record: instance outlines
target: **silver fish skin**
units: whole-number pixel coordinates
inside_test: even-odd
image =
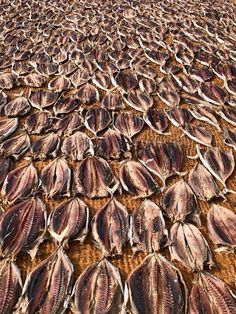
[[[168,232],[165,225],[165,221],[160,207],[150,200],[146,200],[132,212],[131,221],[131,246],[134,252],[139,251],[143,251],[147,253],[158,252],[164,245],[165,247],[168,237]]]
[[[200,224],[199,213],[199,208],[197,200],[195,195],[187,183],[182,179],[177,182],[169,187],[164,194],[162,201],[162,207],[171,221],[174,222],[180,221],[181,222],[189,221],[192,222],[192,221]]]
[[[207,264],[210,268],[214,265],[213,259],[210,248],[206,240],[202,234],[196,226],[190,223],[175,222],[172,226],[170,230],[170,244],[169,248],[172,261],[173,260],[177,260],[187,268],[192,271],[202,271]]]
[[[55,103],[58,98],[58,94],[51,91],[46,90],[42,90],[36,91],[32,90],[30,91],[29,100],[32,106],[40,110],[43,110],[51,106]]]
[[[102,252],[104,256],[111,256],[122,255],[122,251],[123,247],[128,240],[129,224],[129,215],[126,208],[119,202],[114,198],[112,198],[99,210],[93,218],[91,225],[92,225],[92,233],[93,239],[96,245]]]
[[[122,157],[127,158],[130,156],[130,152],[131,146],[129,142],[129,139],[127,138],[118,131],[110,128],[105,133],[103,137],[97,139],[96,148],[96,154],[106,159],[106,160],[113,159],[121,159]]]
[[[153,98],[151,97],[147,94],[138,89],[139,90],[134,90],[128,93],[127,97],[125,97],[123,98],[126,103],[131,107],[137,110],[138,111],[145,112],[150,108],[153,106]]]
[[[121,166],[120,171],[120,181],[122,186],[124,190],[138,198],[143,198],[148,197],[159,191],[159,187],[157,183],[149,172],[142,164],[142,163],[132,160],[130,160]]]
[[[32,197],[15,205],[9,209],[1,216],[0,221],[0,250],[1,256],[5,258],[7,257],[16,258],[20,254],[24,252],[28,252],[33,260],[37,252],[38,247],[45,237],[46,228],[47,224],[46,222],[47,218],[46,208],[43,202],[38,198]]]
[[[1,118],[0,123],[0,143],[2,142],[12,134],[17,128],[19,123],[18,118]]]
[[[86,156],[90,155],[94,155],[94,149],[93,144],[91,140],[85,133],[78,131],[73,134],[65,138],[62,144],[61,149],[62,155],[73,160],[83,160]]]
[[[115,115],[114,120],[115,120],[114,124],[114,128],[120,132],[122,134],[131,140],[132,137],[139,133],[142,129],[144,125],[144,122],[142,118],[132,112],[124,112],[118,115]]]
[[[118,189],[120,184],[118,180],[115,176],[110,166],[107,161],[100,157],[90,156],[85,159],[78,162],[75,170],[74,177],[74,183],[73,190],[75,194],[80,194],[86,196],[90,198],[96,198],[105,197],[111,195]]]
[[[119,270],[106,259],[105,258],[90,266],[80,275],[75,284],[74,291],[74,300],[72,308],[73,312],[77,314],[90,313],[102,313],[119,314],[124,313],[123,307],[124,297],[123,287]]]
[[[210,210],[207,215],[207,225],[210,237],[214,244],[221,246],[221,250],[225,250],[236,247],[236,214],[232,211],[222,206],[217,204],[213,204]]]
[[[42,187],[45,193],[47,198],[62,197],[69,197],[70,195],[71,179],[71,170],[67,163],[65,159],[61,158],[58,157],[45,166],[42,171],[40,177],[42,183]]]
[[[0,185],[2,185],[9,171],[11,164],[11,160],[8,156],[7,158],[3,157],[4,158],[0,158]]]
[[[112,119],[110,114],[108,110],[101,108],[94,108],[87,110],[84,116],[84,124],[86,128],[96,135],[108,127],[112,121]]]
[[[168,121],[165,115],[161,113],[161,112],[154,108],[150,108],[144,113],[143,118],[147,125],[157,133],[160,134],[165,134],[164,132],[168,127]]]
[[[52,123],[52,119],[51,114],[47,112],[38,111],[26,117],[24,124],[24,126],[26,130],[29,134],[40,134],[46,131],[51,127]]]
[[[229,146],[233,148],[236,152],[236,129],[230,129],[224,128],[223,135],[224,139],[224,143]]]
[[[20,135],[13,137],[10,138],[6,140],[2,143],[0,145],[0,156],[11,157],[17,160],[23,155],[25,154],[30,147],[31,143],[30,142],[30,138],[28,134],[20,134]]]
[[[128,290],[128,300],[126,300],[126,304],[127,310],[131,310],[132,314],[138,314],[155,313],[159,314],[163,313],[172,314],[179,314],[186,313],[186,307],[187,289],[180,271],[170,262],[166,258],[159,254],[151,253],[142,262],[131,274],[128,278],[126,285]]]
[[[38,159],[43,160],[49,157],[53,157],[55,158],[59,149],[60,143],[60,139],[58,135],[54,133],[50,133],[46,135],[39,138],[33,142],[30,149],[31,155],[34,159]]]
[[[89,209],[87,205],[81,200],[77,196],[62,203],[51,211],[48,221],[48,230],[55,241],[60,244],[62,243],[64,248],[68,248],[68,240],[75,240],[83,243],[86,237],[88,232],[89,216]]]
[[[80,87],[76,94],[76,100],[77,98],[80,102],[81,103],[86,105],[90,105],[99,101],[100,97],[99,93],[96,87],[90,84],[91,83],[87,83]]]
[[[73,275],[74,271],[73,266],[68,257],[60,247],[59,249],[45,260],[42,261],[32,272],[28,274],[23,289],[22,296],[19,301],[16,313],[29,314],[55,314],[64,313],[67,308],[72,288]]]
[[[17,265],[8,259],[5,259],[0,262],[0,279],[1,277],[0,284],[0,310],[1,314],[10,314],[14,312],[16,304],[17,304],[19,298],[20,298],[22,290],[22,282],[20,270],[18,269]]]
[[[31,195],[37,190],[39,183],[38,175],[36,169],[32,163],[24,164],[24,165],[14,169],[10,172],[9,172],[4,181],[2,188],[1,193],[6,203],[12,204],[23,199],[27,198]]]
[[[227,285],[223,281],[209,273],[205,272],[201,272],[197,274],[197,277],[191,291],[189,299],[189,314],[197,314],[201,313],[206,314],[226,314],[236,314],[236,297]]]

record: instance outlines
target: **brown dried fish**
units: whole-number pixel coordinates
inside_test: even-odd
[[[61,76],[53,78],[48,84],[48,89],[54,91],[54,92],[58,92],[67,91],[70,87],[71,83],[69,79],[65,75],[61,75]]]
[[[0,121],[0,143],[2,142],[12,134],[17,128],[19,123],[18,118],[1,118]]]
[[[214,105],[223,105],[228,99],[228,95],[225,90],[217,86],[212,83],[208,82],[202,82],[199,88],[198,92],[201,97],[205,100],[209,102]]]
[[[210,314],[222,314],[226,313],[231,314],[235,314],[236,302],[236,297],[226,284],[223,281],[209,273],[205,272],[201,272],[197,274],[197,280],[194,284],[192,288],[189,300],[189,314],[205,313]]]
[[[70,196],[71,176],[71,170],[66,161],[62,158],[56,158],[43,168],[40,178],[42,183],[42,187],[45,192],[47,197],[50,198],[58,196],[63,197],[67,196],[68,197]]]
[[[105,95],[105,96],[101,101],[101,107],[108,110],[118,110],[124,107],[123,99],[122,99],[121,95],[109,92]]]
[[[199,209],[196,197],[191,189],[187,183],[182,179],[176,183],[170,186],[165,193],[162,200],[162,206],[167,215],[171,221],[176,222],[178,221],[183,222],[187,221],[194,222],[200,224],[199,213]]]
[[[36,88],[42,87],[46,80],[45,79],[42,75],[35,73],[31,73],[27,75],[23,77],[22,76],[22,80],[24,84],[24,85]]]
[[[185,125],[189,125],[192,119],[192,117],[188,109],[176,107],[175,108],[165,111],[166,115],[173,125],[179,128],[185,126]]]
[[[41,137],[35,141],[33,143],[31,147],[31,153],[34,159],[38,159],[42,160],[47,158],[50,157],[56,157],[60,144],[60,139],[58,135],[54,133],[50,133],[46,135]]]
[[[124,298],[123,293],[123,288],[120,275],[119,270],[114,266],[106,259],[102,259],[102,260],[88,267],[79,277],[76,282],[74,289],[74,303],[72,309],[75,313],[122,313],[123,301]]]
[[[150,78],[144,78],[140,80],[139,81],[139,86],[141,91],[144,92],[145,92],[149,94],[153,94],[155,93],[157,89],[157,85],[154,79]]]
[[[108,91],[110,89],[111,85],[111,83],[110,76],[104,73],[97,73],[95,77],[92,80],[93,83],[98,87],[103,90]]]
[[[176,91],[172,90],[166,90],[162,89],[161,91],[157,92],[158,95],[162,101],[166,104],[171,107],[175,107],[179,105],[180,101],[181,100],[179,95]]]
[[[89,210],[87,205],[81,200],[77,197],[75,197],[66,201],[65,201],[58,206],[50,212],[49,221],[49,227],[48,229],[51,235],[59,244],[62,243],[65,248],[68,248],[68,240],[75,240],[83,243],[88,232],[89,214]]]
[[[51,114],[47,112],[38,111],[34,113],[26,117],[28,118],[25,119],[24,126],[28,133],[33,134],[40,134],[43,132],[49,130],[52,125],[52,119]]]
[[[223,119],[229,123],[234,126],[236,126],[236,108],[232,108],[228,106],[226,107],[227,106],[222,106],[220,110],[219,109],[218,113]]]
[[[27,98],[21,96],[17,98],[16,98],[5,105],[4,110],[5,115],[9,117],[13,117],[22,116],[26,114],[31,110],[31,106]]]
[[[103,130],[107,128],[110,124],[112,120],[109,111],[103,108],[92,108],[88,110],[87,110],[84,116],[84,124],[86,128],[96,135]]]
[[[8,98],[6,94],[2,91],[0,91],[0,112],[2,110],[7,103]]]
[[[119,182],[113,173],[112,169],[106,161],[100,157],[91,156],[77,163],[77,167],[74,174],[74,194],[81,194],[86,196],[90,198],[96,198],[105,197],[113,194],[119,187]]]
[[[236,129],[232,129],[232,130],[225,128],[224,129],[223,133],[224,143],[227,145],[231,147],[236,151]]]
[[[58,118],[57,122],[54,124],[53,129],[55,131],[57,131],[57,133],[59,136],[63,134],[65,136],[70,136],[74,132],[82,128],[83,126],[83,120],[80,114],[76,113],[72,114],[71,112],[70,114],[66,115],[62,118]]]
[[[0,76],[0,89],[12,89],[16,83],[16,75],[11,73],[1,73]]]
[[[94,151],[93,144],[90,138],[85,134],[79,131],[78,131],[68,137],[65,138],[61,147],[62,155],[72,159],[73,160],[83,160],[86,156],[95,154],[94,153]]]
[[[205,126],[201,125],[186,125],[182,128],[181,128],[184,133],[185,134],[190,138],[196,142],[206,146],[211,146],[213,136],[212,135],[206,128]]]
[[[172,260],[177,260],[187,268],[192,271],[202,271],[205,265],[207,265],[211,268],[214,264],[210,248],[206,240],[201,233],[197,227],[190,223],[175,222],[170,231],[170,244],[169,248]]]
[[[159,134],[165,134],[164,132],[168,127],[168,121],[165,115],[163,114],[158,110],[154,108],[150,108],[143,114],[143,118],[147,125],[152,129]]]
[[[6,202],[10,203],[10,204],[23,199],[27,198],[31,195],[37,190],[39,183],[38,177],[36,169],[32,163],[29,163],[14,169],[10,172],[9,172],[4,181],[2,188],[1,193],[4,198]]]
[[[40,263],[32,272],[28,274],[23,289],[23,294],[19,302],[17,309],[19,313],[24,313],[33,314],[37,313],[44,314],[52,314],[63,313],[67,307],[71,291],[73,271],[74,272],[73,266],[68,257],[60,247],[57,251],[48,258]]]
[[[119,87],[122,93],[128,94],[129,92],[138,86],[138,81],[135,75],[131,74],[125,74],[124,72],[120,71],[114,76],[112,76],[112,80],[111,78],[112,83],[115,87]]]
[[[11,162],[10,158],[0,158],[0,185],[2,185],[8,173],[10,168]]]
[[[6,157],[10,156],[17,160],[28,150],[31,144],[30,141],[30,137],[27,135],[29,134],[21,134],[19,135],[6,140],[2,143],[0,145],[0,156],[4,156]]]
[[[194,118],[198,119],[198,120],[206,122],[214,126],[219,130],[221,130],[217,119],[215,116],[215,110],[212,108],[208,106],[195,106],[191,108],[189,108],[189,110]]]
[[[76,96],[81,103],[84,104],[89,105],[97,102],[98,100],[99,102],[99,93],[96,87],[95,87],[89,83],[87,83],[82,86],[81,86],[79,90],[77,91]]]
[[[225,246],[221,249],[225,251],[225,247],[234,248],[236,247],[236,214],[232,211],[222,206],[215,204],[213,204],[207,216],[207,225],[209,233],[210,236],[214,244],[221,245]]]
[[[120,179],[123,189],[129,193],[135,196],[135,197],[142,198],[148,197],[157,192],[158,192],[159,188],[158,184],[156,183],[151,175],[147,169],[139,162],[132,160],[130,160],[121,166],[120,171]]]
[[[111,198],[96,214],[93,218],[91,225],[92,225],[92,234],[95,244],[102,252],[104,256],[109,256],[122,255],[122,251],[123,247],[128,240],[129,224],[129,215],[126,208],[119,202],[115,198]]]
[[[29,99],[32,106],[40,110],[42,110],[45,108],[52,106],[56,101],[58,97],[58,94],[54,92],[46,90],[40,90],[36,91],[32,90],[30,92]]]
[[[144,123],[142,118],[132,112],[122,112],[122,113],[115,115],[115,117],[114,128],[120,132],[122,134],[131,140],[131,138],[142,130]]]
[[[79,100],[74,98],[70,96],[69,97],[63,96],[62,96],[54,103],[53,108],[53,110],[55,114],[56,115],[69,113],[75,110],[80,105],[80,101]]]
[[[149,200],[145,200],[143,203],[132,212],[131,221],[131,245],[134,252],[139,251],[143,251],[149,253],[158,251],[166,244],[167,240],[168,232],[165,226],[165,222],[162,213],[161,209],[153,202]]]
[[[159,314],[163,313],[178,314],[186,313],[186,307],[187,289],[181,273],[178,268],[177,268],[165,258],[159,254],[149,254],[137,268],[132,272],[127,281],[129,301],[127,299],[126,306],[129,302],[129,307],[132,313],[136,314],[140,313],[145,314],[155,313]]]
[[[199,82],[192,78],[188,76],[180,77],[182,76],[174,76],[175,79],[178,83],[181,88],[186,92],[190,94],[195,94],[193,93],[197,92],[199,86]]]
[[[143,92],[138,89],[132,91],[130,91],[124,99],[125,102],[130,106],[138,111],[144,112],[148,110],[149,108],[153,106],[153,98],[147,94]]]
[[[20,298],[22,290],[22,281],[20,271],[15,263],[14,263],[7,259],[3,259],[0,263],[0,279],[1,277],[0,284],[0,313],[3,314],[10,314],[14,312],[16,304],[17,304],[19,298]]]
[[[42,241],[43,242],[46,230],[46,216],[47,218],[46,208],[42,201],[38,198],[33,198],[33,197],[15,205],[9,209],[1,216],[0,223],[0,253],[2,257],[10,257],[16,258],[16,256],[24,252],[28,252],[33,260],[37,252],[38,247]]]

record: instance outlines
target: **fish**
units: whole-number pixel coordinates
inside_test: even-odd
[[[162,200],[162,207],[164,211],[168,217],[173,223],[178,222],[194,222],[200,225],[199,212],[199,208],[196,196],[195,195],[188,184],[182,179],[181,179],[175,183],[168,188],[164,194]]]
[[[49,81],[48,84],[48,89],[52,91],[60,93],[61,92],[69,90],[71,83],[69,78],[64,75],[63,75],[56,77]]]
[[[51,76],[52,75],[56,74],[58,72],[59,66],[57,63],[38,63],[35,65],[35,69],[37,73],[41,75],[46,77],[47,78]]]
[[[153,202],[147,199],[138,207],[137,207],[132,211],[131,222],[131,246],[134,252],[140,251],[144,251],[146,253],[158,252],[167,244],[168,238],[168,234],[162,212],[159,206]]]
[[[110,76],[104,73],[97,73],[93,79],[92,80],[93,83],[99,88],[103,90],[108,91],[110,90],[111,84]]]
[[[82,244],[84,241],[88,233],[89,223],[89,209],[87,205],[81,200],[77,197],[74,197],[61,203],[55,208],[51,212],[48,219],[48,230],[50,234],[56,243],[63,245],[64,249],[69,248],[68,244],[69,240],[78,241]]]
[[[169,53],[167,51],[153,50],[150,51],[146,50],[145,55],[150,61],[156,63],[157,65],[161,65],[165,64],[166,60],[170,59],[169,58]]]
[[[29,253],[32,259],[34,258],[38,250],[38,246],[42,243],[45,238],[45,234],[47,225],[46,221],[47,219],[46,205],[37,197],[31,197],[11,207],[1,216],[0,221],[0,255],[4,258],[15,258],[25,252]]]
[[[141,91],[150,94],[148,95],[153,94],[155,93],[157,89],[157,85],[154,79],[150,78],[143,78],[139,80],[139,87]]]
[[[115,114],[114,119],[114,129],[118,130],[118,131],[129,139],[130,139],[141,131],[144,125],[144,122],[142,118],[132,112],[123,112],[118,115],[119,114]]]
[[[11,164],[12,163],[10,158],[8,157],[1,157],[0,160],[0,185],[2,185],[6,177],[9,172]]]
[[[211,146],[213,138],[212,134],[207,130],[205,126],[201,125],[185,125],[185,126],[181,128],[184,133],[185,134],[190,138],[196,142],[209,147],[210,146]]]
[[[111,81],[114,86],[119,88],[120,90],[123,94],[127,94],[138,86],[138,81],[136,76],[132,74],[125,74],[122,70],[111,77]]]
[[[48,164],[42,169],[40,177],[42,185],[42,188],[45,193],[47,198],[62,197],[69,197],[70,195],[71,179],[71,170],[66,160],[60,157],[58,157],[52,161]]]
[[[120,167],[119,175],[121,184],[124,190],[130,194],[133,195],[138,198],[143,198],[148,197],[159,191],[159,187],[157,183],[153,178],[149,171],[139,162],[134,160],[130,160],[126,162]]]
[[[143,260],[139,266],[135,268],[128,278],[126,284],[128,292],[128,297],[125,301],[127,310],[134,314],[143,313],[141,314],[152,313],[157,313],[159,314],[164,313],[179,314],[186,313],[186,307],[187,289],[180,270],[177,268],[163,256],[155,253],[151,253]]]
[[[58,135],[54,133],[47,133],[49,134],[40,137],[31,144],[30,150],[31,156],[35,159],[43,160],[47,158],[53,157],[55,158],[59,149],[60,143],[60,139]]]
[[[52,125],[52,121],[53,122],[51,114],[48,112],[38,111],[34,113],[26,117],[26,118],[24,122],[24,127],[28,134],[40,134],[48,130],[49,130]]]
[[[80,104],[79,100],[72,97],[61,96],[54,104],[53,107],[53,111],[56,116],[62,114],[66,114],[71,112],[78,108],[78,107]]]
[[[199,272],[196,276],[190,295],[189,300],[189,314],[203,313],[207,313],[212,314],[217,313],[221,314],[225,313],[234,314],[236,306],[236,297],[227,285],[221,280],[217,277],[207,272]]]
[[[190,75],[190,77],[200,82],[205,82],[213,78],[214,74],[213,70],[215,70],[207,66],[201,66],[200,68],[196,68],[192,66],[188,67],[189,66],[186,66],[182,69],[186,69],[186,74]]]
[[[80,130],[83,126],[83,119],[80,114],[76,113],[70,113],[61,118],[58,117],[55,124],[53,125],[52,130],[56,132],[59,136],[63,134],[64,136],[68,136],[72,135],[75,131]]]
[[[169,249],[172,260],[176,260],[179,262],[189,270],[193,272],[196,271],[202,271],[206,265],[211,268],[214,264],[212,254],[209,246],[206,240],[198,228],[194,225],[190,223],[175,222],[172,226],[170,230],[170,244]]]
[[[18,118],[1,118],[0,121],[0,143],[1,143],[11,135],[17,129],[19,122]]]
[[[137,142],[135,148],[137,157],[139,161],[147,167],[149,171],[150,171],[161,179],[163,184],[163,190],[166,185],[166,179],[176,174],[181,174],[181,171],[183,164],[184,157],[181,145],[177,142],[171,143],[161,143],[155,142],[143,144],[141,142]]]
[[[22,280],[20,271],[16,264],[8,259],[3,259],[0,263],[0,279],[1,277],[0,285],[0,310],[1,314],[9,314],[13,313],[16,309],[16,305],[21,295],[22,289]]]
[[[204,201],[210,201],[212,198],[221,196],[221,192],[212,175],[201,163],[196,163],[194,167],[190,170],[188,178],[188,183],[191,188],[196,196],[200,199]]]
[[[208,106],[204,105],[205,106],[194,106],[190,108],[189,109],[189,110],[193,117],[201,121],[203,121],[215,127],[220,131],[221,129],[218,120],[215,115],[215,110],[212,108]]]
[[[191,65],[194,60],[194,54],[193,52],[188,50],[189,49],[184,49],[181,47],[174,55],[175,58],[177,62],[178,62],[184,65]]]
[[[113,111],[114,110],[118,110],[124,108],[124,103],[122,97],[118,93],[108,92],[101,100],[101,107],[105,109]]]
[[[188,109],[176,107],[169,110],[166,110],[165,113],[166,114],[168,119],[170,120],[172,124],[178,128],[183,127],[186,125],[189,125],[193,118]]]
[[[236,109],[234,108],[232,108],[228,106],[226,107],[227,106],[222,106],[220,110],[218,112],[219,115],[226,121],[230,124],[234,126],[236,126]]]
[[[99,261],[93,264],[86,268],[76,281],[73,291],[73,300],[72,311],[75,313],[122,313],[122,309],[124,300],[124,294],[123,287],[120,274],[118,268],[113,265],[110,261],[104,258]]]
[[[67,308],[72,288],[74,268],[68,257],[65,253],[62,248],[58,248],[56,252],[55,252],[45,260],[41,262],[29,273],[27,275],[23,289],[22,295],[18,303],[17,309],[17,313],[25,313],[32,314],[36,313],[47,314],[51,314],[64,313]]]
[[[32,162],[25,164],[16,168],[9,172],[4,181],[1,191],[1,193],[6,203],[12,204],[16,202],[27,198],[36,192],[39,184],[39,181],[37,171]]]
[[[107,161],[100,157],[88,156],[84,160],[76,162],[78,163],[74,172],[74,180],[73,191],[75,195],[80,194],[88,197],[89,198],[98,198],[105,197],[111,195],[118,189],[120,184],[118,180],[115,176],[110,166]]]
[[[90,105],[96,103],[100,98],[99,92],[98,92],[97,88],[89,83],[87,83],[85,84],[79,88],[79,89],[76,93],[76,99],[78,99],[80,103],[87,105]]]
[[[12,89],[16,84],[17,86],[17,82],[16,75],[12,73],[1,73],[0,76],[0,89],[4,90],[8,90]]]
[[[177,107],[180,103],[181,98],[177,92],[173,90],[167,90],[163,89],[158,92],[157,93],[157,94],[162,101],[167,105],[170,107]]]
[[[58,98],[58,93],[46,90],[37,90],[39,91],[30,90],[29,99],[31,105],[39,110],[43,110],[51,106],[55,103]]]
[[[228,99],[228,95],[226,91],[220,87],[212,83],[208,82],[202,82],[198,90],[199,95],[205,100],[211,103],[211,104],[219,106],[224,105],[224,104]]]
[[[85,133],[78,131],[65,138],[62,144],[61,149],[62,155],[67,158],[69,158],[73,160],[83,160],[86,156],[95,154],[94,153],[94,149],[93,144],[91,140]]]
[[[30,147],[31,144],[29,135],[25,133],[18,135],[5,140],[5,141],[0,144],[0,156],[11,157],[17,160],[23,155],[25,154]]]
[[[4,112],[7,117],[16,117],[23,116],[29,113],[31,109],[31,106],[27,98],[20,96],[9,102],[4,106]]]
[[[91,78],[91,76],[88,70],[84,69],[83,70],[79,69],[77,69],[70,77],[71,82],[75,88],[76,88],[88,82]]]
[[[183,91],[188,92],[186,93],[192,94],[196,93],[199,87],[199,82],[189,76],[183,76],[185,77],[178,76],[174,76],[175,79],[181,87]]]
[[[224,128],[223,135],[223,139],[225,144],[231,147],[236,151],[236,129],[230,129]]]
[[[228,92],[234,95],[236,95],[236,78],[234,78],[230,80],[225,80],[224,85],[224,86]]]
[[[221,246],[221,250],[225,250],[236,247],[236,213],[227,208],[217,204],[212,204],[211,208],[208,212],[207,217],[207,227],[210,237],[214,244]]]
[[[143,115],[143,119],[148,126],[157,133],[162,135],[167,134],[163,132],[168,128],[168,121],[165,115],[160,111],[154,108],[149,108]]]
[[[4,110],[4,106],[7,104],[8,100],[8,96],[2,91],[0,91],[0,110],[1,112],[3,108]]]
[[[112,159],[121,159],[122,157],[127,158],[131,156],[130,151],[131,147],[129,141],[129,139],[127,138],[118,131],[110,128],[105,133],[102,137],[97,139],[96,148],[96,154],[101,157],[102,157],[107,160]]]
[[[112,121],[111,115],[110,115],[109,111],[103,108],[93,108],[87,110],[84,115],[84,124],[86,128],[96,135],[108,127]]]
[[[23,83],[25,86],[29,86],[35,88],[39,88],[43,86],[43,85],[46,81],[45,77],[37,73],[31,73],[21,78]]]
[[[227,63],[220,61],[213,69],[214,73],[221,79],[224,81],[234,79],[236,76],[236,68],[233,64]]]
[[[127,96],[123,98],[126,103],[131,107],[137,110],[138,111],[145,112],[150,108],[153,106],[153,98],[151,97],[147,94],[138,89],[131,91],[127,94]]]

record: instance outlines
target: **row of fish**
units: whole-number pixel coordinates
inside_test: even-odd
[[[218,278],[206,272],[201,272],[196,275],[189,297],[185,283],[180,271],[170,262],[160,254],[149,254],[136,269],[132,272],[123,286],[119,271],[108,259],[103,259],[85,269],[74,284],[73,266],[68,257],[63,250],[59,249],[37,266],[32,272],[28,274],[23,287],[20,272],[16,265],[8,260],[2,261],[0,265],[1,280],[0,285],[1,296],[0,303],[1,314],[16,313],[45,313],[63,313],[70,304],[73,313],[128,313],[171,313],[176,314],[187,313],[191,314],[200,313],[225,313],[234,314],[236,306],[236,297],[227,285]]]

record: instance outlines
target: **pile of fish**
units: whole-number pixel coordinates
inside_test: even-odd
[[[71,0],[11,0],[0,4],[0,246],[0,313],[59,314],[69,310],[76,313],[191,314],[236,314],[236,297],[231,286],[215,275],[215,254],[235,254],[236,242],[236,214],[230,201],[235,192],[236,121],[236,28],[235,19],[236,5],[233,0],[220,1],[168,0],[162,1],[122,0]],[[82,253],[84,241],[97,247],[102,257],[81,272],[76,280],[74,266],[69,258],[72,241],[77,241]],[[29,254],[34,261],[44,241],[54,241],[55,249],[51,254],[24,277],[17,265],[22,256]],[[131,250],[134,261],[138,251],[144,259],[125,279],[113,261],[124,255],[128,259]],[[194,277],[193,283],[186,284],[186,273]],[[134,198],[139,205],[135,209],[128,208]],[[189,156],[189,152],[194,146],[195,156]],[[94,210],[87,204],[94,204]]]

